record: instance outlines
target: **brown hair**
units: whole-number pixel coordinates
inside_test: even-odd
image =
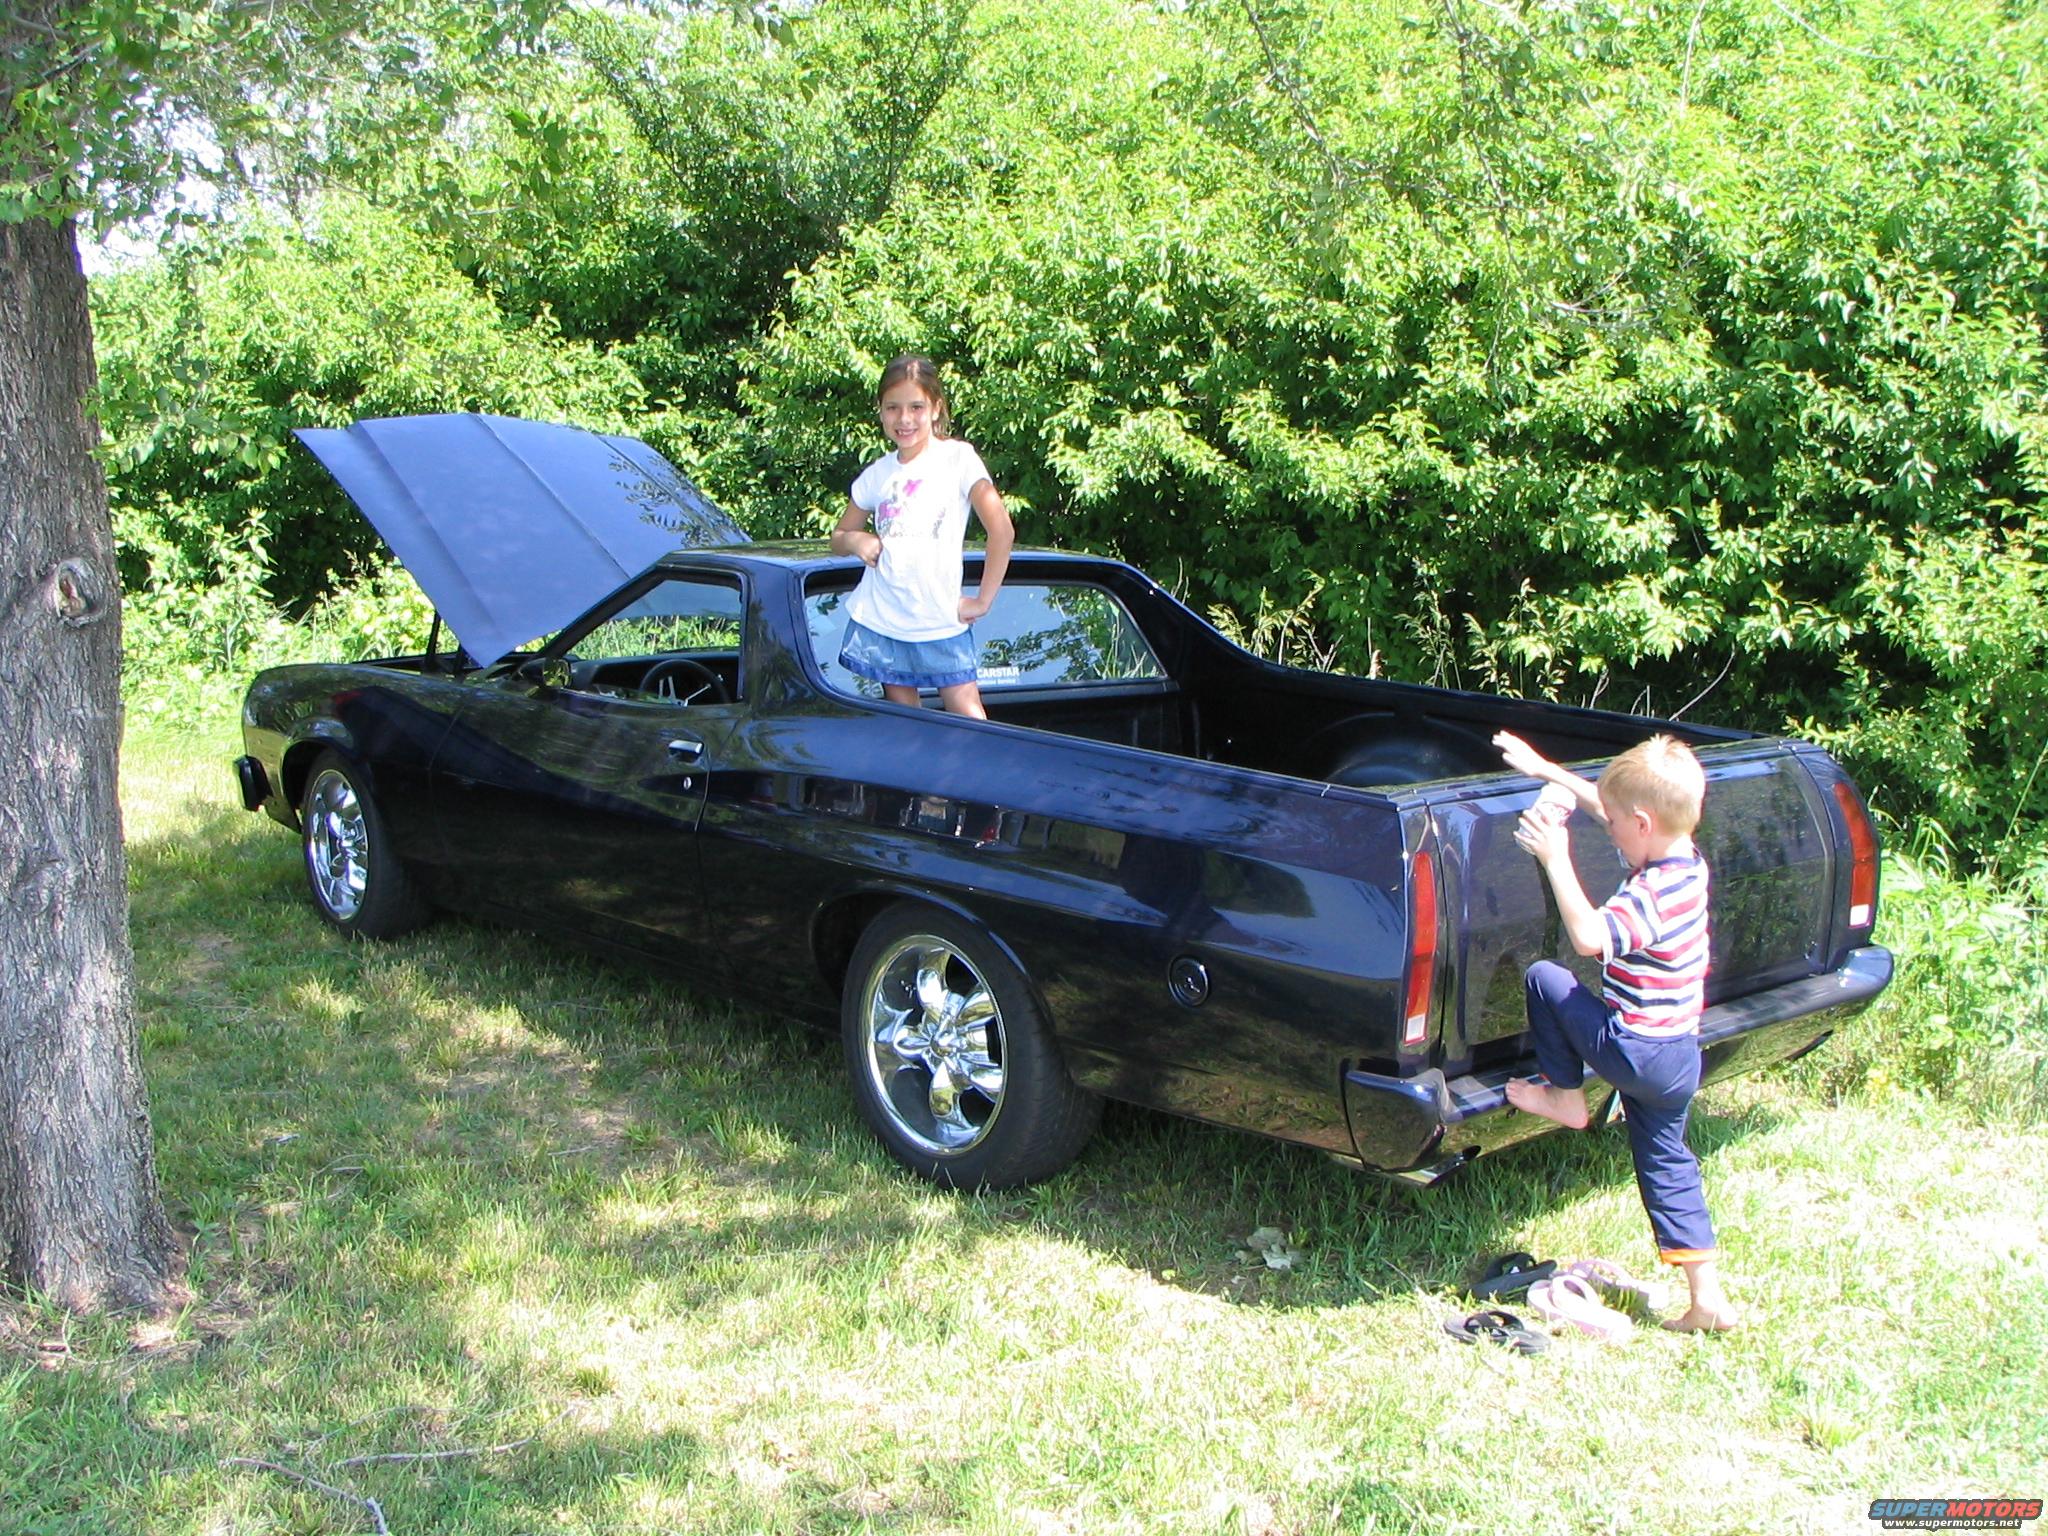
[[[1690,835],[1700,820],[1705,788],[1704,771],[1689,747],[1668,734],[1658,734],[1618,755],[1601,773],[1596,788],[1609,805],[1620,810],[1646,809],[1661,832],[1670,835]]]
[[[883,370],[876,391],[876,405],[880,405],[882,397],[897,384],[907,381],[914,383],[932,403],[934,408],[933,434],[941,439],[950,436],[951,420],[945,392],[936,365],[930,358],[916,354],[901,354],[890,361]]]

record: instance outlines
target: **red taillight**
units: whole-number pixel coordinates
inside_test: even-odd
[[[1874,923],[1878,868],[1877,841],[1870,818],[1853,788],[1846,782],[1838,780],[1831,787],[1842,812],[1848,832],[1852,861],[1848,923],[1851,928],[1870,928]]]
[[[1438,935],[1436,885],[1432,856],[1424,850],[1413,855],[1410,874],[1408,915],[1411,944],[1406,981],[1402,1046],[1413,1047],[1427,1039],[1429,1006],[1434,984]]]

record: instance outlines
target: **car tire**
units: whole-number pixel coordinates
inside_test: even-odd
[[[909,902],[885,910],[864,932],[852,955],[842,995],[842,1037],[853,1094],[863,1117],[892,1157],[925,1179],[960,1189],[1006,1189],[1047,1179],[1070,1165],[1097,1127],[1102,1100],[1069,1078],[1041,1009],[1021,972],[989,937],[953,914]]]
[[[304,861],[314,905],[326,923],[351,936],[372,939],[392,938],[422,925],[430,911],[392,845],[362,769],[337,752],[326,751],[315,761],[302,795],[300,815]]]

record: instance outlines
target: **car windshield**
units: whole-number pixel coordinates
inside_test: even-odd
[[[980,651],[977,679],[983,689],[1028,688],[1161,679],[1166,674],[1137,625],[1115,596],[1101,587],[1080,583],[1037,581],[1005,582],[994,609],[972,627]],[[844,608],[850,589],[808,591],[805,606],[812,651],[829,685],[840,692],[880,698],[880,685],[846,670],[837,660],[846,625]]]

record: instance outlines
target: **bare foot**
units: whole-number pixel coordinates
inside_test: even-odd
[[[1738,1327],[1739,1319],[1733,1311],[1724,1307],[1710,1308],[1694,1305],[1679,1317],[1664,1321],[1662,1327],[1670,1331],[1682,1333],[1715,1332],[1728,1332]]]
[[[1583,1089],[1561,1089],[1534,1079],[1510,1079],[1505,1086],[1506,1098],[1515,1108],[1546,1118],[1568,1128],[1584,1129],[1590,1121]]]

